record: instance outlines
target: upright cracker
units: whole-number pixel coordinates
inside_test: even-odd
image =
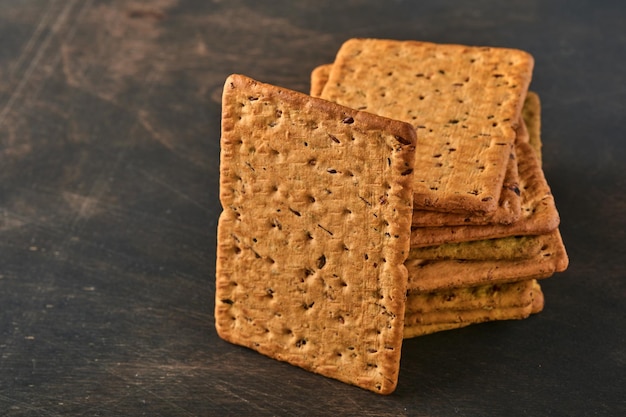
[[[220,180],[220,199],[223,209],[219,220],[216,274],[216,329],[222,338],[308,370],[383,394],[393,392],[397,382],[402,340],[407,271],[403,263],[408,255],[415,143],[415,132],[411,125],[361,112],[288,90],[261,83],[240,75],[231,75],[225,83],[223,98]]]
[[[534,151],[529,143],[517,143],[516,148],[518,164],[518,169],[520,173],[520,188],[522,199],[522,211],[520,219],[515,223],[508,225],[497,224],[439,227],[413,227],[411,234],[411,245],[415,247],[431,246],[444,243],[461,242],[519,235],[535,235],[549,233],[558,227],[560,219],[551,191]]]
[[[424,42],[371,39],[352,39],[342,44],[320,97],[354,108],[412,123],[417,127],[420,140],[416,163],[421,169],[415,179],[414,198],[416,208],[440,211],[455,211],[481,214],[493,212],[497,207],[507,164],[522,106],[531,78],[534,60],[527,52],[511,49],[437,44]]]
[[[540,279],[548,277],[567,268],[569,261],[560,233],[558,229],[544,236],[544,241],[540,253],[533,258],[517,260],[457,260],[427,261],[413,257],[410,253],[406,263],[409,274],[408,289],[420,292],[426,292],[458,287],[495,283],[511,282],[526,278]]]

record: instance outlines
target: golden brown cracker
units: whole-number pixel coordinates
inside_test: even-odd
[[[533,280],[533,295],[532,310],[532,314],[537,314],[543,310],[545,301],[543,293],[539,284],[537,280]]]
[[[416,247],[423,246],[430,246],[453,242],[462,242],[485,239],[521,235],[535,235],[549,233],[558,227],[560,219],[551,191],[534,151],[528,143],[517,143],[516,147],[518,166],[520,177],[520,189],[522,200],[522,211],[519,221],[509,225],[495,224],[440,227],[413,227],[411,235],[411,245]]]
[[[438,312],[431,314],[410,316],[404,319],[407,323],[404,330],[404,338],[410,338],[440,331],[464,327],[473,324],[478,324],[492,321],[511,320],[520,320],[529,317],[533,312],[531,305],[520,307],[508,307],[496,308],[492,310],[473,310],[453,312]]]
[[[469,326],[474,323],[468,322],[451,322],[449,323],[445,323],[423,324],[418,323],[410,325],[405,325],[404,332],[404,338],[407,339],[417,337],[449,330],[457,329]]]
[[[514,148],[507,164],[507,168],[499,199],[498,206],[493,212],[485,215],[475,215],[470,213],[442,212],[430,210],[414,210],[413,214],[412,225],[419,227],[454,226],[465,225],[504,224],[510,224],[518,220],[521,214],[521,193],[519,187],[519,176],[517,163]]]
[[[530,54],[519,50],[377,39],[351,39],[341,46],[320,97],[351,107],[408,122],[418,128],[419,141],[416,164],[420,169],[415,178],[414,199],[416,208],[440,211],[456,211],[480,214],[493,212],[497,207],[507,164],[524,98],[531,79],[534,60]]]
[[[543,309],[544,297],[541,288],[536,280],[529,280],[532,284],[531,301],[530,305],[525,305],[509,307],[505,304],[501,303],[491,308],[478,308],[467,310],[456,311],[452,309],[448,309],[440,314],[436,312],[426,315],[414,315],[407,311],[407,316],[405,320],[404,338],[408,338],[421,336],[441,331],[456,329],[475,324],[498,320],[510,320],[527,318],[529,315],[538,313]]]
[[[527,128],[530,146],[532,146],[537,155],[540,167],[542,163],[542,152],[541,131],[541,104],[539,95],[534,92],[529,92],[526,97],[522,113],[522,116]]]
[[[409,327],[414,324],[442,324],[458,322],[480,323],[489,321],[527,318],[532,312],[532,303],[520,306],[502,307],[491,309],[482,309],[447,311],[436,311],[425,313],[410,313],[405,316],[405,325]]]
[[[516,281],[522,278],[546,278],[567,268],[569,260],[560,233],[558,229],[545,236],[544,243],[539,254],[531,258],[518,260],[469,260],[451,260],[429,261],[413,258],[410,253],[406,263],[409,273],[408,289],[423,292],[434,291],[449,288]]]
[[[358,111],[292,91],[255,81],[240,75],[232,75],[225,82],[223,97],[220,175],[220,199],[223,209],[218,226],[215,317],[218,334],[227,341],[248,347],[270,357],[379,393],[387,394],[394,390],[397,381],[402,340],[407,271],[403,263],[408,255],[415,143],[415,132],[411,125]]]
[[[320,97],[324,87],[328,80],[329,75],[333,64],[323,64],[313,69],[310,76],[310,95],[314,97]]]
[[[538,235],[536,236],[514,236],[457,243],[444,243],[440,245],[425,247],[412,247],[409,257],[413,259],[430,260],[490,260],[514,260],[531,258],[539,254],[543,246],[546,239],[546,235]]]
[[[515,307],[526,306],[532,303],[535,279],[527,279],[508,283],[498,284],[490,284],[475,286],[453,288],[442,290],[426,292],[408,291],[405,311],[405,315],[415,313],[428,313],[438,311],[451,311],[483,309],[488,310],[500,307]]]
[[[516,142],[523,142],[527,143],[530,142],[530,134],[527,127],[527,122],[525,118],[520,116],[520,121],[516,130]],[[528,111],[529,102],[526,100],[523,107],[522,111],[523,113]],[[539,114],[537,114],[532,117],[539,117]],[[535,94],[529,91],[528,94]]]

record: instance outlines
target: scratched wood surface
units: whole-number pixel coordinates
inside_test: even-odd
[[[626,3],[618,1],[455,1],[427,2],[356,0],[343,1],[165,0],[140,1],[102,0],[0,0],[0,416],[209,416],[213,415],[484,416],[609,416],[626,415],[626,244],[626,53]],[[404,344],[399,389],[385,398],[271,360],[219,340],[213,326],[215,227],[220,208],[217,198],[221,86],[227,75],[236,72],[306,92],[311,68],[331,61],[338,46],[354,35],[520,47],[534,54],[537,62],[533,87],[543,98],[544,167],[562,216],[562,232],[572,260],[568,271],[544,283],[547,304],[544,313],[521,322],[487,324],[410,340]]]

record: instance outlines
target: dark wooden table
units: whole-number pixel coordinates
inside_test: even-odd
[[[626,414],[626,8],[624,1],[467,1],[207,0],[116,1],[112,0],[1,0],[0,5],[0,416],[225,416],[229,415],[444,416],[622,416]],[[218,179],[221,87],[227,75],[236,72],[301,91],[308,91],[310,71],[317,65],[331,62],[340,43],[358,36],[517,47],[531,52],[537,60],[532,88],[543,100],[544,167],[562,217],[561,230],[571,258],[569,270],[543,282],[546,311],[525,321],[492,323],[405,341],[399,387],[392,396],[383,397],[315,375],[221,341],[216,334],[213,321],[216,220],[219,212]]]

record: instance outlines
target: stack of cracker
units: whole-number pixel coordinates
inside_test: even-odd
[[[559,217],[540,163],[540,108],[538,96],[528,92],[533,66],[533,57],[519,50],[371,39],[351,39],[341,47],[334,63],[313,70],[310,96],[234,75],[226,81],[223,96],[220,200],[224,209],[219,219],[216,279],[216,327],[221,338],[312,371],[380,393],[392,393],[397,383],[402,339],[487,321],[524,318],[543,309],[543,296],[537,280],[566,269],[568,260],[558,229]]]

